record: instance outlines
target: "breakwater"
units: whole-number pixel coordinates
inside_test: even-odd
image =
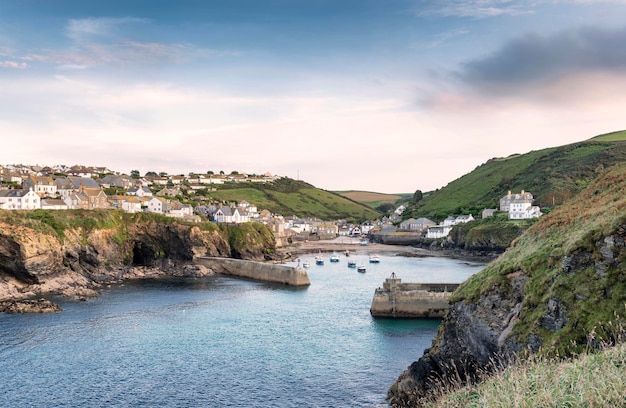
[[[267,282],[279,283],[294,286],[305,286],[310,285],[310,280],[306,271],[302,268],[276,264],[270,264],[229,258],[209,257],[195,257],[194,263],[203,265],[220,274]]]
[[[460,284],[450,283],[402,283],[400,279],[393,272],[390,277],[386,279],[382,287],[376,288],[370,311],[371,315],[375,317],[399,317],[422,318],[443,318],[449,306],[448,301],[452,293]]]

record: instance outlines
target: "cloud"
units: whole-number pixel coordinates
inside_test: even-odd
[[[482,18],[495,17],[505,15],[514,16],[534,13],[527,1],[520,4],[507,0],[439,0],[434,2],[428,2],[418,10],[418,15],[426,16],[427,15],[437,15],[447,17],[459,17]]]
[[[28,68],[28,64],[24,63],[25,62],[8,61],[4,60],[6,61],[0,61],[0,68],[22,69]]]
[[[498,94],[532,86],[542,85],[566,76],[597,72],[614,73],[623,73],[626,68],[626,28],[616,29],[606,29],[584,27],[560,32],[550,36],[531,34],[510,41],[491,55],[465,63],[458,75],[463,82],[482,91]]]
[[[87,41],[92,41],[96,38],[103,39],[117,36],[120,30],[121,26],[132,24],[140,24],[148,22],[148,19],[126,17],[124,18],[97,18],[75,19],[70,19],[66,27],[66,35],[74,41],[80,43]]]

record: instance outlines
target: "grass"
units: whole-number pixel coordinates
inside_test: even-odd
[[[439,221],[452,214],[478,214],[485,208],[496,208],[499,204],[499,199],[509,191],[516,192],[523,190],[533,193],[536,204],[543,208],[561,205],[582,190],[605,169],[615,164],[626,161],[626,131],[621,131],[595,137],[587,141],[520,154],[516,154],[505,158],[494,158],[477,167],[471,172],[451,182],[444,187],[427,195],[415,205],[411,205],[404,214],[405,218],[425,217]]]
[[[439,390],[439,397],[436,402],[424,404],[431,408],[445,407],[450,408],[473,407],[514,407],[523,408],[546,407],[626,407],[626,343],[621,342],[615,346],[605,346],[599,351],[590,349],[575,358],[566,360],[533,356],[524,361],[520,361],[490,377],[479,384],[456,389],[454,385]]]
[[[280,179],[273,183],[263,184],[252,184],[242,187],[236,184],[231,184],[219,187],[217,191],[210,192],[209,196],[215,200],[226,202],[236,202],[244,200],[254,204],[260,209],[266,209],[274,213],[287,216],[294,215],[302,217],[314,217],[326,220],[345,219],[351,221],[361,221],[377,219],[381,214],[368,206],[353,200],[331,192],[317,188],[304,182],[288,179]]]
[[[545,351],[562,355],[579,351],[587,333],[599,322],[611,320],[615,312],[622,314],[626,303],[626,272],[622,266],[626,256],[619,246],[611,250],[616,262],[607,261],[600,249],[605,238],[617,234],[626,223],[626,197],[623,193],[626,188],[626,162],[613,167],[588,186],[578,197],[540,219],[528,229],[526,233],[517,239],[504,255],[491,263],[483,270],[466,281],[454,294],[451,300],[473,302],[496,288],[504,297],[511,291],[509,276],[521,273],[528,276],[519,320],[514,327],[514,333],[520,341],[526,341],[531,334],[540,337]],[[549,313],[548,306],[549,299],[556,299],[566,311],[568,321],[560,330],[550,331],[542,327],[541,320]],[[577,265],[573,271],[568,272],[563,269],[563,263],[566,259]],[[605,269],[601,274],[597,272],[598,265],[604,265]]]

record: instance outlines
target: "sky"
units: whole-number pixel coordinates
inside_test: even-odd
[[[408,193],[438,189],[491,159],[582,141],[603,133],[626,129],[626,0],[556,0],[552,1],[470,0],[423,1],[419,0],[90,0],[0,0],[0,164],[81,165],[105,166],[116,171],[164,172],[175,174],[237,171],[253,174],[270,173],[302,180],[326,190],[362,190],[389,193]]]

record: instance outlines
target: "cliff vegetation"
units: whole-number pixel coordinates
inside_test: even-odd
[[[453,295],[449,311],[431,348],[405,371],[391,388],[389,393],[390,401],[396,406],[409,406],[432,397],[436,392],[437,385],[452,379],[459,383],[472,383],[479,378],[478,374],[497,364],[506,366],[512,357],[522,352],[553,358],[571,357],[588,348],[593,348],[604,342],[614,342],[616,333],[610,322],[626,314],[626,195],[626,163],[621,163],[602,173],[576,196],[537,221],[511,245],[507,251],[483,270],[466,281]]]
[[[192,262],[195,256],[207,256],[228,257],[259,261],[273,259],[275,255],[275,242],[272,232],[266,226],[256,223],[247,223],[234,226],[217,224],[208,222],[188,223],[151,213],[131,214],[119,211],[70,210],[66,211],[37,210],[31,211],[0,211],[0,300],[29,298],[52,293],[76,297],[94,296],[99,285],[135,278],[158,276],[165,274],[192,276],[202,276],[212,272]]]

